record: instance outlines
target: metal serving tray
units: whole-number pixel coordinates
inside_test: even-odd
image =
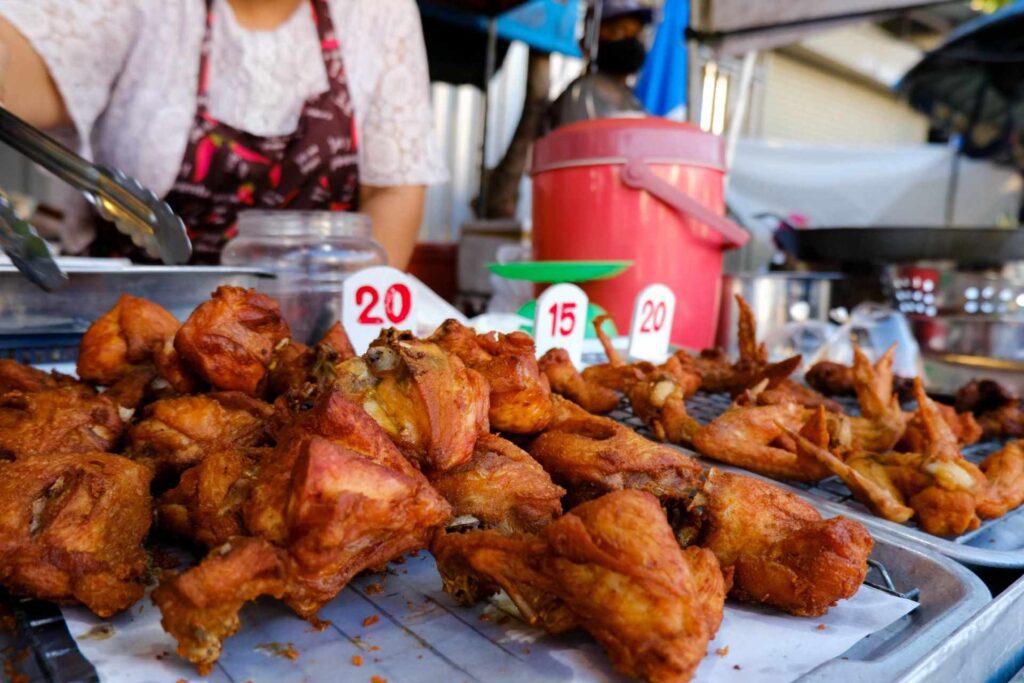
[[[123,293],[146,298],[160,304],[182,321],[221,284],[255,288],[261,280],[273,275],[254,269],[227,268],[207,266],[132,266],[114,269],[68,268],[69,283],[62,289],[53,293],[43,292],[27,280],[10,265],[0,265],[0,335],[67,335],[83,333],[93,321],[109,310]]]
[[[942,537],[926,533],[911,523],[900,524],[877,517],[865,506],[855,499],[846,485],[837,477],[831,477],[813,485],[796,482],[783,482],[704,457],[694,450],[680,446],[674,446],[710,465],[723,470],[737,472],[769,481],[798,494],[811,501],[824,512],[834,515],[841,514],[859,521],[873,531],[882,530],[899,539],[916,543],[961,562],[972,565],[1005,568],[1024,568],[1024,505],[999,518],[985,521],[978,529],[955,538]],[[699,422],[706,423],[718,416],[731,405],[731,398],[726,394],[709,394],[700,392],[686,402],[688,411]],[[630,426],[646,436],[650,436],[650,432],[642,421],[633,415],[628,403],[624,401],[621,407],[609,416]],[[985,442],[964,449],[964,456],[977,463],[1003,445],[999,442]]]
[[[600,680],[620,681],[598,646],[583,633],[546,636],[535,642],[537,633],[503,617],[489,602],[470,609],[459,607],[442,592],[433,559],[425,552],[389,569],[387,578],[370,574],[358,578],[320,613],[332,623],[329,631],[321,634],[293,616],[280,602],[261,601],[246,607],[241,618],[247,626],[226,642],[224,654],[207,679],[212,683],[249,680],[366,680],[378,673],[390,681],[463,681],[524,680],[554,683],[573,680],[575,668],[567,664],[579,657],[598,669]],[[920,607],[887,628],[867,637],[841,655],[803,676],[800,681],[897,681],[917,668],[920,662],[990,600],[989,591],[975,575],[951,560],[917,548],[906,548],[883,533],[877,535],[872,558],[885,566],[896,592],[915,594]],[[46,681],[98,681],[96,671],[80,654],[55,606],[35,601],[23,601],[15,605],[34,655],[19,666],[43,672]],[[268,645],[291,644],[299,656],[295,662],[265,655]],[[370,638],[363,620],[378,615]],[[366,663],[362,668],[352,668],[351,658],[358,656]],[[881,582],[881,578],[872,570],[868,581]],[[155,610],[146,600],[136,609]]]

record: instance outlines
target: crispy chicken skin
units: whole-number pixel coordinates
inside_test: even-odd
[[[72,377],[55,372],[48,373],[13,360],[0,358],[0,395],[13,391],[18,391],[27,393],[66,386],[79,386],[88,393],[92,393],[86,386],[79,383]]]
[[[270,395],[275,397],[286,394],[307,396],[322,391],[334,377],[334,366],[356,356],[349,340],[340,323],[335,323],[314,347],[293,341],[279,346],[275,351],[268,372],[268,387]]]
[[[85,333],[81,341],[76,373],[82,380],[102,385],[112,385],[134,368],[152,362],[154,356],[167,340],[174,336],[179,327],[179,321],[164,308],[148,300],[123,294],[113,308],[93,323]]]
[[[196,375],[217,389],[239,391],[252,395],[260,393],[275,348],[290,337],[290,331],[282,316],[277,302],[261,293],[236,287],[222,286],[217,289],[210,300],[201,304],[181,327],[174,339],[174,350]]]
[[[367,353],[337,366],[334,386],[366,411],[387,433],[404,454],[427,470],[442,471],[459,465],[471,459],[477,434],[488,432],[489,386],[480,374],[466,367],[458,357],[446,352],[434,343],[417,339],[408,333],[389,329],[370,345]]]
[[[546,379],[541,375],[536,356],[536,349],[532,338],[521,332],[506,334],[491,333],[476,335],[472,329],[462,325],[455,320],[449,318],[429,338],[447,351],[458,356],[468,367],[480,373],[490,385],[490,402],[489,415],[490,427],[496,431],[523,434],[531,434],[541,431],[551,419],[550,389]]]
[[[161,494],[156,505],[157,527],[171,534],[186,539],[211,549],[222,545],[234,537],[245,535],[241,507],[248,497],[263,458],[267,456],[271,449],[231,449],[210,452],[201,462],[182,473],[178,486]]]
[[[535,439],[530,447],[530,453],[551,475],[554,481],[568,490],[571,498],[577,501],[587,500],[608,492],[623,489],[640,489],[666,499],[689,499],[702,476],[702,469],[696,460],[677,450],[651,442],[627,427],[607,418],[591,415],[571,402],[556,396],[553,400],[556,415],[547,431]]]
[[[238,538],[217,548],[199,564],[183,573],[166,575],[152,594],[152,600],[160,609],[162,627],[178,641],[177,654],[197,665],[200,675],[208,675],[221,653],[223,640],[237,632],[241,626],[238,613],[244,604],[263,595],[282,597],[285,586],[285,571],[284,552],[264,540],[252,538]]]
[[[131,607],[143,594],[147,560],[141,545],[151,523],[150,471],[120,456],[103,453],[47,453],[0,465],[0,583],[16,594],[67,603],[82,603],[101,618]]]
[[[659,371],[651,374],[642,381],[636,383],[628,389],[627,396],[633,409],[634,414],[645,422],[657,440],[680,444],[691,444],[697,432],[701,429],[701,425],[687,413],[685,403],[687,395],[685,386],[681,385],[675,377],[667,373]]]
[[[513,599],[525,621],[556,633],[579,627],[589,632],[607,651],[615,668],[630,676],[658,682],[689,681],[722,619],[726,581],[713,554],[702,549],[680,550],[656,498],[640,491],[618,491],[584,504],[544,528],[538,535],[507,536],[491,530],[438,536],[432,547],[446,590],[464,602],[476,601],[502,588]]]
[[[546,377],[553,392],[572,401],[590,413],[600,415],[614,410],[620,403],[619,395],[616,391],[584,378],[572,363],[566,350],[559,348],[554,348],[547,351],[539,360],[539,367]]]
[[[768,604],[798,616],[816,616],[825,614],[831,605],[856,593],[866,576],[873,540],[864,527],[855,521],[840,517],[825,520],[813,507],[796,496],[768,483],[753,478],[711,469],[700,495],[695,498],[690,509],[701,517],[702,526],[697,545],[712,551],[723,567],[734,569],[731,596],[741,600]]]
[[[523,450],[499,436],[487,434],[479,437],[471,460],[453,469],[430,476],[431,485],[452,505],[455,517],[468,515],[477,518],[485,528],[494,528],[505,533],[535,532],[562,514],[560,501],[567,491],[552,482],[551,478],[539,464]]]
[[[108,398],[78,386],[69,386],[28,393],[10,392],[0,397],[0,458],[18,458],[35,454],[113,451],[124,428],[118,406]]]
[[[988,488],[977,506],[978,515],[986,519],[999,517],[1024,503],[1024,444],[1018,440],[1006,444],[1002,449],[985,458],[980,467],[988,482]]]
[[[221,392],[208,394],[164,399],[148,405],[143,418],[128,430],[126,454],[154,469],[158,475],[177,474],[200,462],[211,452],[263,445],[267,443],[269,422],[273,412],[273,407],[239,392]]]

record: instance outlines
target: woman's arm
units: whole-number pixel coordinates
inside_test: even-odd
[[[419,229],[422,221],[425,198],[425,185],[403,185],[387,187],[360,185],[360,211],[370,216],[373,222],[373,236],[386,250],[390,265],[403,270],[407,267],[417,240]]]
[[[5,107],[34,126],[41,128],[50,128],[70,123],[70,118],[64,102],[50,73],[42,58],[25,37],[4,18],[0,16],[0,99]]]

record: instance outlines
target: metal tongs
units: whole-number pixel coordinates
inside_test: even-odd
[[[168,264],[186,263],[191,256],[192,248],[182,221],[167,204],[136,180],[119,171],[92,164],[0,106],[0,140],[82,192],[103,218],[111,221],[139,247]],[[54,288],[66,277],[53,260],[38,234],[5,203],[0,205],[0,244],[18,268],[36,284],[47,290]]]

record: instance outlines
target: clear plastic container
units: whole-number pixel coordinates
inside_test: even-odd
[[[336,321],[341,319],[342,285],[347,276],[362,269],[387,263],[386,253],[381,245],[373,239],[371,219],[364,214],[320,211],[246,211],[239,215],[237,237],[228,243],[221,257],[222,265],[256,268],[276,274],[276,279],[261,281],[260,290],[278,299],[296,341],[307,343],[317,340]]]

